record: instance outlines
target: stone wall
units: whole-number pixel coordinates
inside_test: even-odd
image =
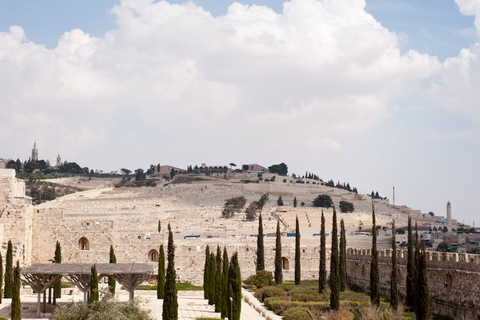
[[[433,252],[427,252],[427,268],[431,302],[431,309],[433,313],[440,314],[455,319],[469,320],[474,319],[480,319],[480,255]],[[365,290],[369,291],[371,249],[355,249],[349,248],[347,252],[347,265],[348,281],[358,285]],[[389,296],[391,267],[391,250],[379,250],[380,291],[382,295]],[[397,250],[398,286],[400,295],[404,300],[406,292],[406,280],[407,250]]]

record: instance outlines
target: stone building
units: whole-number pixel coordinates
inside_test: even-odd
[[[31,161],[38,161],[39,157],[38,159],[38,151],[36,143],[36,141],[35,139],[34,145],[32,151]]]

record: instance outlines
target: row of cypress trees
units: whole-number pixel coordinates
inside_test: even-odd
[[[208,244],[206,250],[204,270],[204,297],[210,305],[215,305],[215,312],[221,312],[221,318],[228,317],[229,320],[239,320],[241,312],[241,275],[237,252],[236,251],[229,262],[228,254],[226,248],[224,248],[222,257],[220,246],[217,246],[216,254],[210,251]]]
[[[20,277],[20,268],[18,260],[15,268],[13,268],[13,248],[12,243],[9,239],[7,249],[5,271],[5,289],[3,295],[6,298],[12,298],[11,313],[11,320],[21,320],[22,316],[21,315],[20,286],[21,282]],[[3,259],[0,254],[0,304],[2,301],[2,297],[3,274]]]

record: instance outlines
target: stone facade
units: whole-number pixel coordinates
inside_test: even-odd
[[[433,313],[444,315],[456,320],[463,320],[480,319],[480,255],[434,252],[426,252],[428,280],[431,302],[431,309]],[[348,248],[347,253],[347,267],[348,281],[360,286],[364,290],[369,291],[371,249],[356,249]],[[391,250],[379,250],[380,291],[382,295],[389,296],[391,267]],[[397,250],[398,286],[400,296],[404,299],[406,294],[407,250]]]

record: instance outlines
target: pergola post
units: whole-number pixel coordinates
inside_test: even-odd
[[[41,305],[41,293],[39,290],[37,293],[37,318],[40,318],[41,310],[40,311]]]
[[[46,313],[46,289],[43,293],[43,313]]]

